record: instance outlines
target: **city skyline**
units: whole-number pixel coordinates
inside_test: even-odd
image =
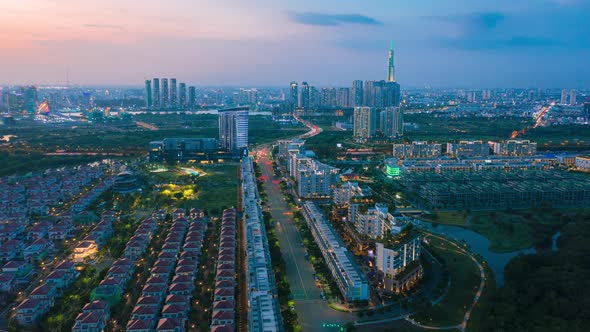
[[[525,1],[517,3],[502,1],[492,3],[468,1],[406,4],[381,1],[363,5],[350,1],[287,1],[278,3],[264,0],[246,4],[229,0],[210,3],[175,1],[164,4],[146,0],[141,7],[109,0],[82,6],[65,1],[31,0],[24,3],[9,0],[0,5],[2,53],[0,57],[1,84],[40,84],[119,85],[136,85],[145,79],[170,76],[194,86],[284,86],[290,81],[307,81],[317,85],[349,86],[352,80],[386,79],[387,47],[391,39],[395,42],[396,64],[396,80],[404,82],[404,87],[455,87],[496,88],[501,87],[584,88],[589,86],[590,64],[579,60],[590,55],[590,42],[584,34],[589,25],[583,13],[590,9],[589,1],[547,0],[532,8],[539,2]],[[47,17],[68,17],[67,23],[47,21]]]

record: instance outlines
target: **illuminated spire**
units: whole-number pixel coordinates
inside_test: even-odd
[[[388,67],[387,82],[395,82],[395,73],[394,60],[394,56],[393,41],[390,41],[390,48],[388,56]]]

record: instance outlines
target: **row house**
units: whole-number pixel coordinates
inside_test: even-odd
[[[38,262],[42,260],[55,250],[54,246],[52,242],[46,239],[41,238],[34,241],[27,247],[24,249],[23,253],[24,259],[30,262]]]
[[[235,280],[236,216],[236,209],[227,209],[223,211],[222,218],[220,241],[217,266],[216,275],[216,281],[212,314],[211,326],[211,330],[216,330],[233,329],[235,322]]]
[[[71,332],[103,332],[110,318],[110,304],[106,301],[100,300],[96,300],[84,305],[81,313],[77,316]]]

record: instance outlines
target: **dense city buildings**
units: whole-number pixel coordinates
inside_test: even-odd
[[[345,300],[348,302],[355,301],[363,301],[369,299],[369,287],[368,282],[365,276],[355,263],[354,259],[332,227],[315,203],[309,201],[304,203],[303,208],[303,212],[306,222],[311,230],[314,239],[321,251],[329,270]]]
[[[237,156],[242,155],[247,151],[248,141],[248,121],[249,107],[238,107],[220,110],[219,111],[219,145],[222,150],[230,151],[230,153]]]
[[[414,141],[410,144],[393,144],[393,158],[437,158],[441,156],[441,144],[437,143],[430,143],[423,141]]]

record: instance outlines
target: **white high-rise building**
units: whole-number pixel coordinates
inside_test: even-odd
[[[237,155],[242,154],[245,149],[247,149],[248,141],[248,118],[249,106],[244,107],[239,107],[221,110],[219,110],[219,142],[220,148],[231,152],[232,154]]]

